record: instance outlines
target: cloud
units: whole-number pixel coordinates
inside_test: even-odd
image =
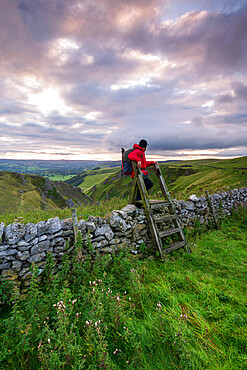
[[[0,5],[0,105],[1,153],[32,148],[33,152],[41,152],[44,146],[53,153],[102,153],[114,151],[118,153],[121,146],[130,146],[144,136],[150,141],[150,153],[184,150],[242,147],[246,132],[247,114],[246,110],[247,8],[245,1],[232,2],[216,0],[212,2],[193,0],[188,1],[140,0],[72,0],[1,0]]]

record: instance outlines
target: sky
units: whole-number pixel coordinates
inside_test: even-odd
[[[121,148],[129,149],[142,138],[148,141],[147,159],[164,159],[228,158],[247,155],[247,0],[63,0],[0,0],[0,158],[24,159],[119,160]]]

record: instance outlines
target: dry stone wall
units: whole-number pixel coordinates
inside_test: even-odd
[[[24,293],[30,284],[30,279],[31,275],[30,268],[31,264],[37,265],[39,269],[39,273],[42,273],[47,261],[47,255],[50,251],[58,265],[61,261],[64,253],[71,254],[74,248],[74,236],[72,219],[59,220],[58,216],[47,221],[42,221],[36,224],[29,223],[25,225],[18,223],[14,223],[6,226],[3,222],[0,225],[0,273],[2,278],[11,280],[20,287]],[[116,210],[108,213],[103,217],[99,217],[89,216],[88,221],[80,220],[78,224],[82,237],[83,243],[86,245],[89,239],[95,253],[113,253],[123,248],[129,250],[130,253],[138,254],[143,244],[152,249],[152,242],[143,208],[139,209],[132,205],[128,205],[121,210]],[[198,197],[192,194],[187,201],[179,200],[173,200],[174,207],[183,227],[192,226],[197,218],[201,224],[208,223],[212,216],[205,196]],[[239,189],[235,189],[227,192],[216,193],[210,197],[215,209],[218,218],[221,214],[230,215],[232,208],[247,204],[247,187]],[[163,206],[159,206],[154,210],[155,216],[167,212],[167,208]]]

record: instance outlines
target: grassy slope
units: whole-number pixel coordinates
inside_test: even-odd
[[[192,194],[201,195],[207,190],[211,193],[221,190],[226,190],[246,186],[247,182],[247,157],[242,157],[224,161],[211,159],[190,161],[169,162],[164,164],[160,164],[161,170],[170,192],[173,198],[181,199],[185,199]],[[119,178],[120,174],[119,170],[106,179],[91,189],[87,193],[97,200],[107,199],[113,197],[128,197],[131,187],[131,177]],[[152,194],[159,194],[159,188],[157,179],[151,167],[149,173],[150,177],[154,183]]]
[[[102,168],[85,171],[81,174],[73,177],[73,178],[67,180],[66,182],[73,185],[78,186],[82,189],[83,192],[85,192],[91,188],[93,186],[98,184],[103,181],[111,175],[111,174],[116,172],[118,170],[115,168],[106,168]]]
[[[42,177],[34,175],[24,175],[13,172],[0,171],[0,214],[11,212],[26,212],[34,210],[54,208],[64,208],[66,205],[66,199],[72,199],[76,203],[80,202],[87,203],[90,202],[83,193],[78,189],[65,183],[61,182],[56,183]]]
[[[180,250],[168,256],[162,264],[159,258],[141,260],[128,254],[113,258],[100,259],[92,265],[85,260],[73,265],[74,269],[70,277],[66,275],[66,269],[61,270],[62,287],[55,282],[44,291],[33,291],[27,299],[8,311],[1,310],[5,317],[0,320],[1,345],[0,360],[3,369],[29,368],[60,368],[57,361],[64,364],[70,359],[73,368],[96,369],[103,358],[107,359],[109,366],[105,368],[119,369],[134,368],[155,370],[172,369],[244,370],[247,366],[246,345],[247,341],[246,284],[246,231],[247,213],[243,212],[222,223],[221,230],[207,232],[200,236],[189,236],[193,253],[190,255]],[[65,326],[60,321],[53,304],[60,300],[66,301],[68,316],[64,318]],[[97,334],[96,320],[101,320],[101,336]],[[93,293],[88,281],[96,283]],[[69,303],[69,299],[77,299],[75,306]],[[87,327],[86,320],[93,320],[93,325]],[[39,357],[37,348],[42,339]],[[63,339],[66,335],[67,341],[63,347]],[[76,312],[81,312],[80,316],[76,319]],[[121,350],[115,355],[116,348]],[[99,285],[99,279],[104,280]],[[44,324],[48,319],[50,324]]]
[[[111,174],[116,172],[116,168],[101,168],[103,169],[87,171],[87,175],[84,180],[79,186],[82,190],[84,192],[85,192],[93,186],[98,184],[103,181],[111,175]]]

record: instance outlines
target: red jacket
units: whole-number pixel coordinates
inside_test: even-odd
[[[137,144],[134,144],[133,147],[135,150],[132,151],[128,156],[128,158],[132,161],[138,162],[141,161],[141,169],[143,174],[147,176],[148,176],[148,171],[147,173],[146,168],[152,166],[154,163],[154,161],[146,161],[145,154],[145,149],[141,147]],[[135,174],[134,169],[131,174],[131,178],[134,178]]]

